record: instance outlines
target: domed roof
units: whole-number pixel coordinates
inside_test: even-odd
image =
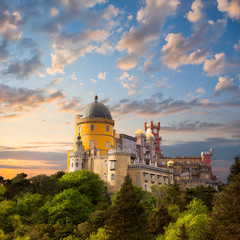
[[[143,130],[142,129],[138,129],[135,133],[136,135],[139,134],[145,134]]]
[[[170,159],[167,163],[168,166],[173,166],[174,164],[175,163],[171,160]]]
[[[146,137],[149,138],[154,138],[154,135],[153,134],[149,132],[149,133],[146,134]]]
[[[81,118],[103,118],[112,119],[111,113],[110,112],[108,108],[103,104],[99,102],[98,103],[98,98],[96,94],[95,99],[95,101],[91,103],[84,107],[83,112],[82,110]]]

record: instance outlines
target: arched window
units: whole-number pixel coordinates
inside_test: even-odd
[[[105,174],[104,172],[104,180],[107,180],[107,176],[108,177],[106,172]]]
[[[115,175],[113,174],[111,174],[111,180],[112,182],[115,178]]]
[[[109,132],[109,125],[106,125],[106,132]]]
[[[147,191],[147,185],[145,184],[144,186],[144,190]]]
[[[78,161],[76,164],[76,167],[78,167]]]

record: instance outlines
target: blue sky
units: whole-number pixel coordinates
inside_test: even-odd
[[[240,153],[240,24],[240,0],[197,0],[193,1],[167,0],[111,1],[103,0],[14,0],[1,0],[0,6],[0,175],[11,178],[17,173],[25,172],[30,176],[45,173],[50,174],[66,168],[66,151],[72,148],[74,129],[74,115],[79,113],[85,105],[93,101],[94,95],[98,94],[99,100],[109,107],[114,119],[116,132],[133,135],[138,128],[143,128],[145,121],[161,122],[162,149],[164,155],[200,156],[202,150],[214,149],[213,162],[213,171],[224,181],[235,156]]]

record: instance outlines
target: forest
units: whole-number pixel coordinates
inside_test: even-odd
[[[227,184],[221,185],[218,193],[211,187],[199,187],[182,192],[178,185],[153,185],[150,193],[133,185],[130,177],[126,176],[120,190],[110,199],[105,188],[104,183],[97,174],[84,170],[68,173],[60,171],[51,176],[39,175],[28,179],[25,173],[19,174],[11,180],[0,177],[0,240],[16,239],[21,240],[36,240],[40,239],[47,240],[78,240],[162,240],[234,240],[240,239],[240,158],[236,155],[234,164],[231,166]]]

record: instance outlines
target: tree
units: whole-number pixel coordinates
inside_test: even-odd
[[[207,212],[207,207],[199,200],[195,199],[188,205],[186,206],[187,210],[179,214],[179,216],[176,222],[171,222],[167,228],[166,229],[164,235],[159,235],[157,239],[158,240],[162,239],[166,240],[179,239],[184,239],[183,237],[189,237],[185,239],[193,240],[198,240],[209,239],[207,238],[203,238],[203,232],[204,232],[206,228],[206,224],[209,218],[208,219]]]
[[[73,224],[78,224],[87,220],[89,216],[93,209],[93,206],[91,202],[88,197],[82,194],[76,189],[65,189],[64,191],[55,195],[52,200],[48,201],[42,208],[42,212],[48,213],[44,215],[48,215],[48,222],[52,225],[53,225],[59,221],[59,223],[64,224],[68,223]]]
[[[14,178],[10,180],[9,179],[5,181],[5,186],[7,187],[7,191],[6,194],[5,194],[8,199],[11,199],[18,194],[22,193],[31,192],[32,192],[32,189],[31,184],[29,179],[27,179],[27,174],[23,173],[19,174],[16,174],[18,175]]]
[[[235,240],[240,239],[240,173],[232,176],[227,187],[224,188],[223,191],[217,194],[214,199],[214,207],[211,216],[212,219],[208,222],[208,230],[206,234],[208,237],[208,239],[214,239],[229,240],[227,239]]]
[[[67,173],[60,178],[59,181],[60,185],[60,189],[66,189],[73,188],[78,189],[78,191],[82,194],[86,196],[95,204],[106,199],[106,190],[105,190],[103,181],[101,180],[99,175],[90,171],[86,170],[79,170],[81,171],[70,172],[72,173]]]
[[[201,186],[197,186],[199,187],[188,189],[186,190],[185,195],[186,200],[189,204],[194,198],[196,198],[200,200],[208,207],[209,211],[211,211],[213,206],[213,199],[214,195],[218,192],[216,190],[209,186],[207,187]]]
[[[189,238],[187,232],[187,230],[184,222],[179,228],[179,233],[177,235],[178,238],[176,239],[181,240],[188,240]]]
[[[240,172],[240,157],[238,156],[235,157],[235,162],[230,168],[230,172],[228,178],[228,182],[232,181],[234,177],[235,176],[239,174]]]
[[[27,193],[22,196],[17,198],[16,201],[16,211],[21,217],[22,222],[28,224],[28,225],[35,224],[41,220],[41,215],[39,211],[42,206],[44,205],[47,200],[47,198],[43,195],[39,194],[35,194]]]
[[[109,240],[113,240],[117,239],[119,240],[123,240],[130,239],[128,240],[141,239],[148,239],[148,233],[147,228],[148,230],[147,218],[144,207],[141,201],[142,200],[141,195],[136,192],[133,187],[131,178],[127,175],[117,197],[116,198],[115,203],[110,209],[110,219],[106,222],[107,226],[107,231],[109,235]]]
[[[110,239],[108,234],[107,233],[106,229],[102,228],[99,228],[96,234],[94,231],[87,240],[108,240]]]
[[[36,176],[31,178],[30,181],[32,185],[33,193],[37,193],[47,195],[54,195],[58,190],[58,185],[57,178],[51,177],[52,176],[42,175],[38,175]]]
[[[169,214],[168,210],[164,204],[162,202],[159,206],[158,204],[158,208],[153,210],[148,219],[149,219],[149,232],[155,236],[161,233],[162,234],[163,234],[165,230],[164,228],[168,226],[171,221],[173,220],[171,216]]]
[[[14,231],[14,227],[12,222],[11,217],[12,216],[16,213],[16,203],[14,201],[8,200],[2,200],[4,201],[0,202],[0,229],[1,229],[6,233],[8,233]]]

